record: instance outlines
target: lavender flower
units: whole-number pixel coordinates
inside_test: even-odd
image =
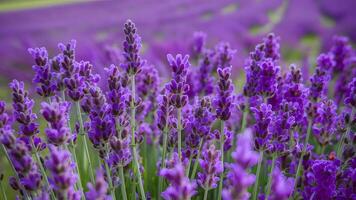
[[[272,182],[271,193],[269,196],[269,200],[287,200],[293,191],[294,179],[284,177],[282,173],[279,168],[275,168],[273,172],[272,173],[273,179],[272,177]]]
[[[49,123],[49,127],[45,129],[45,132],[49,143],[58,146],[62,145],[67,143],[71,136],[70,130],[67,122],[69,110],[70,106],[68,102],[57,102],[53,102],[49,104],[44,102],[41,104],[41,108],[42,106],[41,112],[46,121]]]
[[[280,50],[280,43],[279,45],[280,38],[279,36],[275,36],[275,34],[274,33],[270,33],[263,39],[264,43],[264,47],[265,56],[266,58],[270,58],[274,61],[276,62],[280,57],[279,48]]]
[[[193,39],[193,41],[191,45],[191,54],[193,58],[198,58],[203,52],[205,47],[206,41],[206,37],[207,37],[206,33],[202,32],[194,32]]]
[[[171,68],[172,68],[173,74],[173,78],[170,82],[170,83],[166,85],[166,88],[169,93],[170,100],[170,104],[177,108],[181,108],[185,106],[187,104],[188,98],[187,93],[189,90],[189,86],[186,82],[187,70],[190,65],[189,60],[188,62],[189,57],[190,56],[186,55],[183,57],[179,54],[174,58],[171,54],[167,54],[167,59]]]
[[[334,36],[333,41],[333,45],[330,51],[333,55],[334,61],[333,69],[334,73],[342,73],[345,68],[347,64],[348,58],[349,58],[351,54],[352,48],[348,43],[348,38],[340,36]]]
[[[314,120],[313,130],[313,134],[316,136],[317,140],[323,147],[329,143],[334,135],[336,130],[337,116],[337,111],[336,113],[337,107],[333,100],[323,99],[318,107],[317,114],[317,116]]]
[[[56,195],[57,199],[79,200],[81,197],[81,191],[74,191],[74,186],[78,179],[77,175],[74,172],[74,165],[71,159],[70,153],[65,150],[61,150],[61,149],[50,144],[49,148],[50,152],[49,157],[45,160],[45,165],[51,173],[51,177],[50,182]]]
[[[10,83],[10,87],[12,90],[12,98],[13,102],[14,116],[18,123],[20,123],[20,133],[27,137],[30,137],[38,133],[38,124],[34,121],[37,119],[37,115],[31,111],[34,105],[34,101],[33,100],[29,98],[28,93],[24,88],[24,83],[16,80],[14,80]]]
[[[62,78],[67,78],[71,77],[73,73],[76,69],[75,68],[75,56],[76,40],[71,40],[70,43],[66,44],[60,43],[58,45],[59,50],[60,48],[61,53],[59,57],[58,56],[58,61],[60,65],[60,70]]]
[[[134,23],[130,20],[127,20],[127,21],[124,26],[125,40],[123,44],[124,48],[124,50],[123,55],[125,59],[125,63],[122,66],[126,71],[127,74],[131,76],[131,75],[135,75],[139,73],[141,71],[141,67],[144,65],[145,61],[140,59],[142,58],[139,56],[139,52],[141,48],[141,39],[139,35],[137,34],[137,30]]]
[[[182,164],[181,163],[177,163],[173,168],[169,169],[165,168],[160,170],[160,176],[162,176],[166,178],[170,183],[169,187],[163,192],[162,191],[161,195],[165,200],[187,200],[189,199],[196,194],[196,184],[189,181],[189,180],[184,174],[184,168]]]
[[[338,165],[335,162],[326,160],[315,160],[311,168],[311,180],[310,180],[313,184],[308,186],[305,190],[304,195],[305,198],[309,199],[313,197],[313,198],[318,199],[327,199],[325,200],[333,199],[336,193],[336,174],[338,169]]]
[[[231,48],[229,43],[222,42],[215,46],[215,61],[214,66],[215,66],[213,70],[215,70],[220,67],[221,68],[223,69],[231,66],[231,62],[235,53],[237,51]]]
[[[356,108],[356,78],[353,78],[351,82],[348,85],[348,89],[347,93],[345,97],[344,103],[349,106],[355,108]]]
[[[266,149],[269,140],[270,140],[271,136],[271,132],[270,130],[273,122],[275,118],[275,115],[271,108],[273,107],[269,104],[262,103],[259,107],[252,107],[251,110],[255,117],[256,123],[254,126],[255,140],[255,145],[257,149],[262,150]]]
[[[89,191],[85,193],[85,196],[87,200],[111,200],[111,197],[107,195],[108,188],[108,184],[105,179],[104,176],[103,172],[101,170],[97,170],[96,177],[96,181],[94,184],[90,183],[88,183],[88,187]]]
[[[310,90],[310,94],[313,100],[315,101],[320,98],[325,94],[327,83],[330,79],[330,71],[333,65],[332,55],[328,54],[322,54],[318,57],[317,62],[317,67],[315,73],[310,79],[311,85]]]
[[[54,79],[51,68],[51,66],[48,61],[48,55],[47,50],[43,47],[39,48],[29,48],[28,51],[32,56],[35,61],[35,65],[32,66],[32,67],[36,74],[33,80],[33,82],[38,84],[39,85],[36,89],[37,93],[41,96],[45,97],[49,97],[53,95],[55,90],[56,90],[56,84],[53,79]]]
[[[214,89],[213,82],[214,84],[214,78],[211,74],[213,67],[213,57],[214,55],[212,51],[210,51],[206,50],[203,54],[203,55],[199,63],[199,69],[196,74],[196,80],[194,81],[197,81],[195,89],[196,93],[199,94],[209,95],[213,93]]]
[[[232,93],[234,89],[231,79],[230,80],[231,74],[231,65],[230,67],[222,68],[219,67],[217,71],[219,77],[218,88],[218,93],[214,103],[215,103],[216,109],[216,117],[222,120],[225,121],[229,119],[231,115],[231,111],[233,103],[233,97]]]
[[[245,132],[239,135],[237,141],[237,146],[236,150],[231,154],[235,162],[229,166],[230,170],[227,176],[227,183],[224,185],[228,186],[222,191],[222,196],[224,200],[229,200],[238,199],[245,200],[249,199],[250,195],[247,191],[248,187],[252,185],[255,181],[255,176],[247,173],[247,170],[255,165],[258,161],[258,157],[259,157],[257,153],[253,151],[252,142],[252,134],[250,129],[246,129]]]
[[[198,173],[198,184],[203,188],[207,190],[218,187],[217,186],[217,182],[219,181],[219,174],[223,172],[223,166],[220,158],[221,154],[220,150],[216,150],[215,145],[211,144],[210,146],[209,144],[209,148],[204,149],[202,153],[202,157],[200,160],[200,165],[203,171],[202,173]]]
[[[128,134],[128,130],[124,129],[121,134],[121,137],[117,138],[118,137],[114,136],[110,139],[110,145],[112,149],[112,151],[110,155],[109,156],[109,160],[108,160],[111,167],[124,167],[128,165],[131,161],[132,157],[130,149],[130,134]]]

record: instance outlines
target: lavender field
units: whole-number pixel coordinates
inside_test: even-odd
[[[215,200],[292,200],[296,199],[325,200],[343,200],[356,199],[356,52],[353,46],[356,39],[355,2],[350,0],[339,1],[277,0],[264,1],[232,0],[212,1],[159,1],[155,0],[121,1],[64,1],[0,1],[0,133],[0,199],[51,200],[124,200],[145,199],[186,200],[190,199]]]

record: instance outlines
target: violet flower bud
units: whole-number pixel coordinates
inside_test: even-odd
[[[123,43],[123,51],[124,49],[123,55],[125,59],[125,61],[122,65],[122,66],[126,71],[126,73],[130,76],[140,73],[141,69],[145,62],[146,61],[142,60],[139,54],[142,46],[141,43],[141,37],[138,35],[136,26],[135,25],[131,20],[127,20],[124,26],[125,40]]]
[[[217,95],[214,101],[214,102],[216,109],[216,117],[224,121],[228,120],[229,119],[231,115],[231,110],[233,105],[233,101],[234,95],[233,97],[232,93],[234,89],[231,79],[231,66],[229,67],[221,68],[220,66],[217,70],[217,71],[219,78],[218,86],[217,91]]]

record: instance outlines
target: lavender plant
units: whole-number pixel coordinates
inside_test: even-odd
[[[8,193],[4,187],[3,181],[7,180],[19,199],[61,199],[65,200],[94,199],[106,200],[111,199],[164,199],[168,200],[211,199],[237,200],[252,199],[355,199],[355,193],[355,138],[356,74],[355,65],[356,55],[345,37],[335,37],[330,51],[320,54],[316,61],[315,72],[305,81],[302,71],[294,64],[284,70],[283,56],[280,52],[280,37],[269,33],[246,60],[246,83],[238,79],[234,80],[232,61],[235,51],[229,43],[222,42],[212,48],[208,47],[205,33],[198,33],[194,35],[190,62],[189,55],[167,55],[167,65],[172,72],[172,77],[166,83],[156,68],[141,57],[142,42],[134,23],[128,19],[124,26],[125,39],[123,43],[122,56],[115,59],[118,63],[114,63],[105,69],[106,74],[102,76],[95,74],[94,66],[88,61],[76,61],[76,43],[74,39],[68,44],[59,44],[60,53],[50,58],[45,48],[32,48],[28,50],[34,60],[34,84],[37,97],[26,91],[24,82],[13,80],[10,84],[12,99],[12,109],[0,100],[0,138],[1,150],[11,171],[11,176],[0,174],[1,199],[8,199]]]

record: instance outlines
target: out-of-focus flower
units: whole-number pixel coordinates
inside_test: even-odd
[[[168,180],[170,184],[167,189],[163,192],[162,191],[161,195],[165,200],[187,200],[189,199],[196,194],[196,185],[194,182],[190,182],[189,178],[186,177],[184,173],[184,168],[182,164],[180,163],[176,163],[173,168],[167,169],[168,168],[161,169],[160,174],[160,176],[162,176]]]
[[[294,179],[292,178],[286,178],[282,173],[279,168],[275,168],[273,172],[272,173],[272,178],[271,193],[269,197],[269,200],[287,200],[293,191],[294,181]]]
[[[45,165],[51,173],[50,182],[55,193],[58,199],[79,200],[81,197],[81,191],[75,191],[74,186],[78,179],[77,174],[74,173],[74,165],[71,159],[71,156],[69,152],[65,150],[62,150],[58,147],[51,145],[49,147],[50,152],[49,157],[45,160]]]
[[[234,163],[229,166],[230,170],[227,176],[227,181],[225,185],[228,186],[223,190],[222,194],[223,200],[231,200],[238,199],[245,200],[249,199],[250,195],[247,190],[255,181],[255,176],[252,174],[248,174],[247,170],[257,164],[259,156],[258,153],[253,151],[253,147],[252,141],[253,143],[252,133],[250,129],[246,129],[244,133],[238,135],[237,144],[236,150],[232,154],[233,160],[234,158]]]
[[[88,192],[85,193],[85,196],[87,200],[110,200],[112,199],[108,194],[107,196],[108,188],[108,184],[105,179],[102,170],[97,170],[95,183],[88,183]]]

